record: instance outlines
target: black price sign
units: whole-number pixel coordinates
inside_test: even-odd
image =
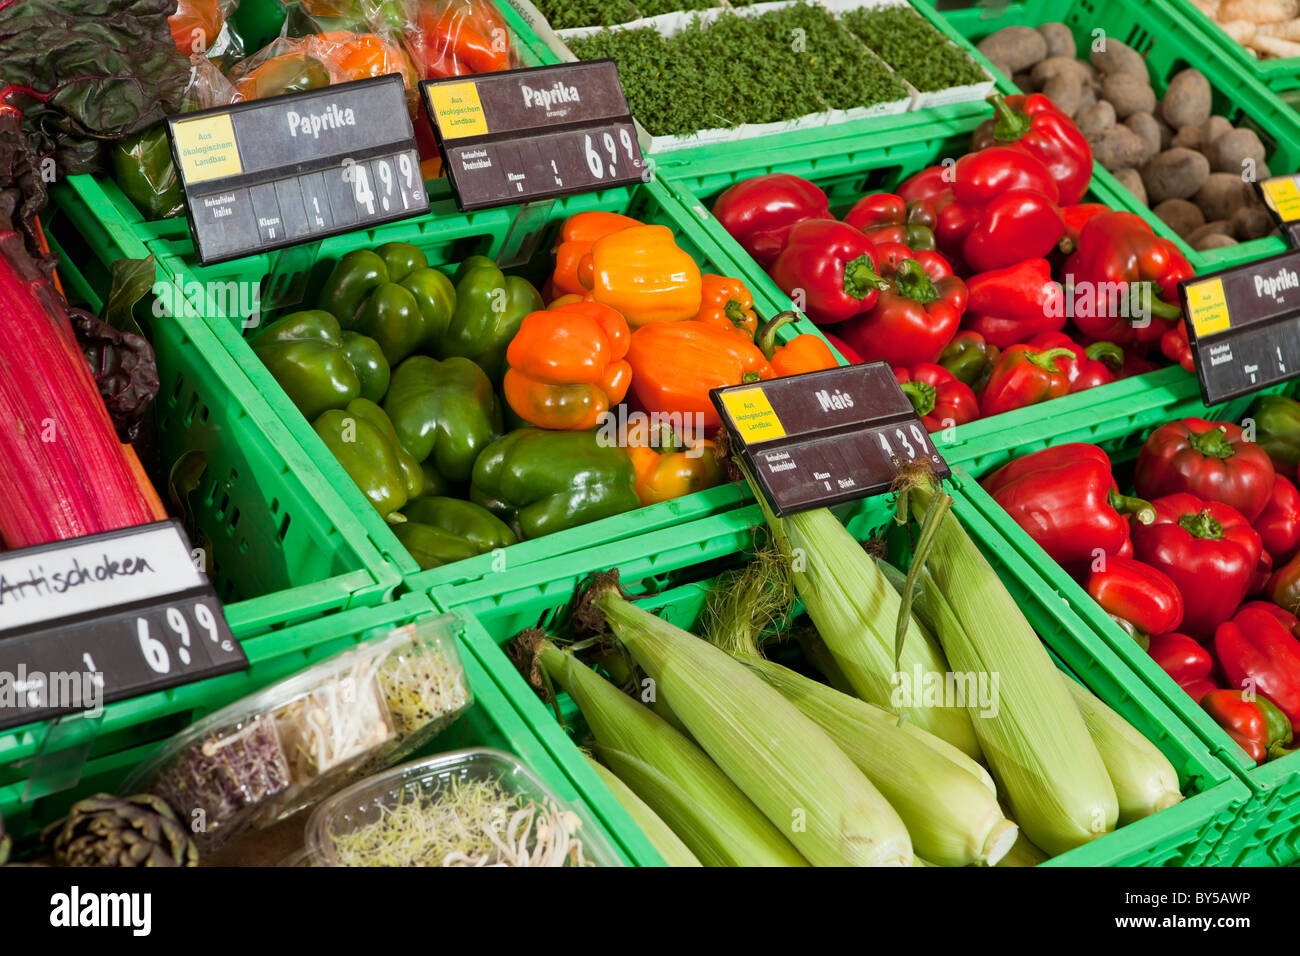
[[[444,158],[444,165],[461,210],[476,210],[642,182],[646,167],[614,60],[597,60],[425,81],[421,87]]]
[[[395,74],[178,116],[167,120],[174,158],[185,193],[188,216],[200,262],[206,265],[429,212],[430,205],[424,186],[402,78]]]
[[[1293,247],[1300,247],[1300,174],[1274,177],[1255,184],[1266,206],[1290,241]]]
[[[1215,404],[1300,375],[1300,252],[1289,252],[1181,282],[1179,290],[1202,393],[1206,404]]]
[[[0,728],[13,727],[69,712],[90,711],[114,701],[248,667],[243,649],[231,633],[212,586],[194,564],[188,540],[178,522],[162,522],[0,553]]]
[[[776,515],[784,515],[879,494],[889,489],[903,463],[928,458],[939,478],[951,474],[886,362],[873,362],[712,390],[711,398],[729,432],[733,450],[743,457]]]

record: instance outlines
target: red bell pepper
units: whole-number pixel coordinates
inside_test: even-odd
[[[1252,606],[1268,613],[1281,623],[1292,635],[1300,639],[1300,621],[1295,614],[1273,603],[1265,601],[1252,602]]]
[[[846,342],[842,339],[830,333],[823,332],[827,340],[840,354],[850,364],[862,364],[865,360]]]
[[[1145,347],[1132,344],[1124,346],[1124,361],[1118,377],[1124,379],[1154,371],[1162,367],[1160,363],[1154,361],[1147,356]]]
[[[1271,556],[1275,566],[1285,565],[1300,549],[1300,493],[1293,482],[1279,474],[1275,478],[1272,492],[1266,506],[1254,523],[1254,527],[1260,534],[1264,548]]]
[[[1181,633],[1168,633],[1153,636],[1149,642],[1148,653],[1159,667],[1163,670],[1198,703],[1205,694],[1217,688],[1211,677],[1215,664],[1210,652],[1195,640]]]
[[[1261,602],[1253,602],[1240,608],[1230,621],[1221,624],[1215,631],[1214,646],[1220,667],[1229,686],[1246,690],[1255,690],[1265,695],[1286,714],[1294,730],[1300,730],[1300,643],[1276,617],[1260,606]]]
[[[969,423],[979,417],[978,400],[970,387],[958,380],[946,369],[937,364],[922,363],[909,368],[894,368],[894,374],[929,433]]]
[[[1160,340],[1161,353],[1170,361],[1179,365],[1186,371],[1192,374],[1196,373],[1194,357],[1188,336],[1185,319],[1180,318],[1175,327],[1164,332]]]
[[[874,244],[857,229],[835,219],[812,219],[798,223],[789,230],[785,245],[771,267],[771,276],[778,286],[797,303],[802,296],[805,312],[816,324],[835,324],[870,311],[875,305],[880,292],[888,288],[888,282],[879,274],[877,253]]]
[[[1058,244],[1058,250],[1068,255],[1078,248],[1080,234],[1084,226],[1095,216],[1110,211],[1110,207],[1099,203],[1083,203],[1072,205],[1063,205],[1061,209],[1064,226],[1064,233]]]
[[[1064,368],[1069,382],[1069,391],[1073,393],[1117,381],[1117,372],[1123,365],[1123,350],[1113,343],[1097,342],[1084,347],[1060,332],[1046,332],[1033,337],[1026,344],[1035,349],[1067,348],[1073,353],[1073,358],[1058,358],[1058,363]]]
[[[1052,278],[1050,262],[1042,258],[1031,258],[1006,267],[973,275],[966,281],[969,293],[965,327],[980,334],[987,342],[1000,348],[1025,343],[1035,335],[1045,332],[1057,332],[1063,329],[1067,320],[1062,287]]]
[[[1259,536],[1236,510],[1221,503],[1203,500],[1191,494],[1178,493],[1151,501],[1156,513],[1155,522],[1132,528],[1135,558],[1161,570],[1175,582],[1182,596],[1184,607],[1183,631],[1196,639],[1209,641],[1217,626],[1230,618],[1247,595],[1262,550]]]
[[[880,257],[881,275],[889,282],[870,311],[842,325],[838,330],[840,335],[865,361],[884,360],[896,367],[935,362],[956,333],[966,306],[967,293],[965,283],[954,275],[948,263],[936,252],[921,250],[914,251],[899,243],[888,243]]]
[[[1297,554],[1283,566],[1276,569],[1265,586],[1264,595],[1277,606],[1290,612],[1300,611],[1300,554]]]
[[[1269,552],[1261,547],[1260,556],[1253,574],[1247,596],[1252,598],[1264,595],[1269,581],[1273,573],[1274,564]]]
[[[1121,495],[1112,474],[1110,461],[1103,449],[1084,443],[1065,443],[1021,457],[990,474],[982,483],[986,491],[1048,554],[1076,578],[1085,579],[1098,558],[1125,554],[1130,544],[1130,513],[1140,522],[1154,521],[1154,510],[1149,503]]]
[[[1266,719],[1255,701],[1245,698],[1241,690],[1216,690],[1207,694],[1200,703],[1202,707],[1236,743],[1240,745],[1257,765],[1262,765],[1268,758],[1270,734]]]
[[[975,391],[979,392],[987,382],[1000,354],[1000,349],[990,344],[976,331],[959,331],[941,353],[938,363]]]
[[[1102,608],[1119,620],[1126,621],[1147,635],[1159,635],[1176,630],[1181,622],[1183,613],[1182,599],[1177,587],[1163,572],[1135,560],[1113,557],[1107,559],[1103,566],[1092,571],[1087,583],[1087,591]]]
[[[1072,358],[1074,354],[1069,348],[1039,350],[1026,345],[1014,345],[1002,352],[980,397],[981,415],[987,417],[1040,403],[1068,394],[1070,386],[1066,371],[1058,360]]]
[[[845,222],[859,229],[876,243],[887,242],[902,243],[913,249],[935,250],[934,228],[936,219],[933,203],[922,199],[905,200],[895,194],[885,193],[872,193],[860,199],[843,218]]]
[[[1183,492],[1232,506],[1251,523],[1262,513],[1273,492],[1275,472],[1270,458],[1259,444],[1245,439],[1241,427],[1231,423],[1209,422],[1199,418],[1188,418],[1159,427],[1146,439],[1138,458],[1135,474],[1135,486],[1139,495],[1151,498]]]
[[[1093,158],[1091,149],[1085,137],[1071,119],[1046,96],[1039,93],[1006,97],[994,92],[987,100],[993,104],[995,116],[981,124],[972,135],[971,149],[982,150],[996,145],[1019,149],[1041,161],[1046,166],[1059,188],[1060,202],[1064,205],[1080,203],[1092,179]]]
[[[793,226],[806,220],[831,218],[827,197],[817,185],[797,176],[781,173],[759,175],[740,182],[726,189],[714,202],[712,213],[725,230],[765,269],[769,269],[784,246],[787,235]]]
[[[1156,236],[1149,225],[1134,213],[1110,211],[1093,216],[1080,231],[1078,247],[1065,262],[1066,286],[1072,286],[1073,323],[1090,339],[1119,342],[1158,342],[1181,315],[1177,289],[1179,281],[1193,276],[1194,270],[1172,242]]]

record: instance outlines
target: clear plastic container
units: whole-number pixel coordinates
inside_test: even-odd
[[[125,793],[152,792],[164,797],[192,827],[202,850],[211,851],[250,823],[266,827],[308,806],[369,771],[401,759],[455,719],[474,702],[457,650],[449,616],[444,615],[394,629],[378,640],[363,642],[209,715],[177,735],[132,774],[123,787]]]
[[[319,866],[454,865],[620,866],[624,865],[586,807],[562,800],[513,755],[493,749],[475,747],[405,764],[355,784],[319,805],[307,823],[305,848]],[[446,833],[438,827],[433,815],[421,816],[421,825],[429,827],[429,839],[414,843],[391,841],[391,830],[378,829],[406,819],[403,813],[421,814],[452,794],[482,793],[472,787],[490,786],[514,802],[510,805],[491,803],[491,811],[459,813],[460,823],[482,817],[497,837],[486,838],[483,826],[469,826],[473,840],[485,849],[468,856],[454,852],[433,863],[426,854],[437,855],[440,840],[445,847]],[[558,830],[557,838],[537,844],[538,832],[553,833]]]

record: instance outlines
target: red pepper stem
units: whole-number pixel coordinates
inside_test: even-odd
[[[1116,373],[1122,368],[1124,360],[1124,353],[1122,348],[1114,342],[1103,341],[1093,343],[1086,347],[1084,351],[1088,358],[1101,362]]]
[[[1029,351],[1023,353],[1025,360],[1045,370],[1050,374],[1059,374],[1059,369],[1055,362],[1056,358],[1076,358],[1074,351],[1068,348],[1060,347],[1039,352]]]
[[[845,293],[851,297],[861,299],[865,298],[873,291],[885,291],[888,287],[888,283],[880,277],[870,256],[865,253],[857,258],[846,263],[843,284]]]
[[[912,380],[901,383],[900,387],[911,403],[918,416],[924,416],[933,412],[936,403],[937,389],[928,383]]]
[[[1213,518],[1208,509],[1196,513],[1183,514],[1178,520],[1178,525],[1198,539],[1220,539],[1224,536],[1222,525],[1217,520]]]
[[[995,112],[995,121],[993,131],[994,138],[1000,142],[1015,142],[1022,138],[1031,128],[1031,121],[1029,116],[1024,113],[1015,111],[1008,105],[1003,94],[995,93],[986,98],[992,104]]]
[[[1232,445],[1226,436],[1226,430],[1221,426],[1201,433],[1192,433],[1188,435],[1188,444],[1196,451],[1207,457],[1221,459],[1231,458],[1235,453]]]
[[[780,347],[776,341],[775,335],[779,329],[797,320],[798,316],[795,312],[788,310],[778,314],[771,319],[763,323],[757,330],[754,340],[755,344],[769,361]]]
[[[1108,502],[1111,508],[1121,515],[1131,515],[1142,524],[1148,525],[1154,522],[1156,515],[1154,507],[1147,501],[1139,498],[1122,495],[1117,491],[1111,490],[1108,495]]]
[[[922,305],[935,301],[941,296],[920,262],[915,259],[904,259],[897,264],[893,278],[897,293]]]

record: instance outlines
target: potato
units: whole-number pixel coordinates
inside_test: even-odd
[[[1053,56],[1043,60],[1036,64],[1030,72],[1035,83],[1041,88],[1047,81],[1056,76],[1065,73],[1077,74],[1081,83],[1088,83],[1093,77],[1090,67],[1082,61],[1063,56]]]
[[[1038,25],[1037,30],[1045,39],[1049,57],[1068,57],[1072,59],[1076,56],[1076,45],[1073,33],[1068,26],[1060,22],[1050,22]]]
[[[1198,190],[1192,197],[1209,221],[1229,220],[1240,208],[1254,206],[1254,191],[1251,185],[1241,179],[1240,175],[1226,172],[1213,172],[1207,177]]]
[[[1179,128],[1171,143],[1175,147],[1182,147],[1190,149],[1199,149],[1201,145],[1201,126],[1184,126]]]
[[[1168,199],[1156,205],[1153,210],[1156,216],[1168,225],[1175,233],[1184,238],[1205,224],[1205,217],[1198,206],[1186,199]]]
[[[1268,211],[1261,205],[1242,207],[1233,214],[1230,221],[1232,235],[1240,241],[1248,241],[1269,235],[1275,227],[1274,220]]]
[[[1083,86],[1077,74],[1069,73],[1061,73],[1048,80],[1041,88],[1041,92],[1049,98],[1062,112],[1071,117],[1075,116],[1079,109],[1083,90]]]
[[[1105,74],[1129,73],[1149,79],[1145,60],[1139,53],[1121,41],[1106,36],[1101,39],[1103,49],[1091,51],[1089,59],[1092,65]]]
[[[1160,150],[1162,151],[1169,148],[1174,145],[1173,140],[1177,132],[1163,119],[1158,110],[1153,115],[1160,130],[1161,136]]]
[[[1090,139],[1095,136],[1114,126],[1116,122],[1116,113],[1112,105],[1104,100],[1100,100],[1092,106],[1080,112],[1076,119],[1076,123],[1081,131]]]
[[[1219,138],[1233,129],[1231,123],[1225,118],[1221,116],[1211,116],[1201,125],[1200,134],[1200,143],[1202,147],[1209,147]]]
[[[1214,220],[1206,223],[1189,234],[1185,238],[1189,245],[1194,245],[1207,236],[1217,234],[1228,235],[1232,226],[1228,220]]]
[[[1078,109],[1074,115],[1076,117],[1084,110],[1095,105],[1098,101],[1096,91],[1091,84],[1084,84],[1081,89]]]
[[[1172,198],[1188,198],[1196,194],[1210,175],[1209,161],[1200,153],[1183,147],[1174,147],[1159,154],[1142,167],[1141,174],[1151,203],[1159,203]]]
[[[1210,250],[1232,246],[1237,244],[1236,240],[1229,236],[1221,233],[1211,233],[1202,237],[1194,243],[1190,243],[1193,249],[1200,252],[1210,251]]]
[[[1161,151],[1161,130],[1153,115],[1146,112],[1139,112],[1131,115],[1125,119],[1124,125],[1141,137],[1146,145],[1146,149],[1140,161],[1134,165],[1140,166]]]
[[[1113,172],[1122,169],[1132,170],[1147,160],[1147,144],[1142,137],[1125,125],[1116,125],[1104,131],[1095,139],[1090,140],[1095,160],[1105,168]]]
[[[1244,163],[1249,159],[1255,168],[1264,161],[1266,152],[1264,145],[1256,133],[1249,129],[1234,129],[1215,140],[1205,151],[1213,170],[1217,172],[1233,172],[1239,175],[1246,169],[1251,168]]]
[[[1186,126],[1199,126],[1210,118],[1212,92],[1209,82],[1199,70],[1189,68],[1179,72],[1171,79],[1161,104],[1161,111],[1166,120],[1175,128]]]
[[[1262,182],[1268,179],[1272,178],[1271,170],[1266,162],[1261,162],[1256,164],[1256,181]]]
[[[1028,69],[1048,56],[1047,42],[1043,35],[1032,28],[1024,26],[1010,26],[997,31],[985,38],[976,47],[983,55],[1008,67],[1013,73]]]
[[[1123,119],[1136,112],[1152,112],[1156,108],[1157,100],[1150,83],[1143,77],[1130,73],[1117,73],[1105,76],[1102,80],[1102,97],[1112,104],[1119,119]]]
[[[1117,181],[1128,190],[1143,204],[1148,204],[1147,193],[1141,175],[1136,169],[1130,167],[1115,170],[1114,175]],[[1112,132],[1125,129],[1124,127],[1117,127]]]
[[[1030,73],[1022,71],[1012,74],[1012,81],[1019,90],[1028,93],[1036,92],[1037,88],[1033,81]]]

